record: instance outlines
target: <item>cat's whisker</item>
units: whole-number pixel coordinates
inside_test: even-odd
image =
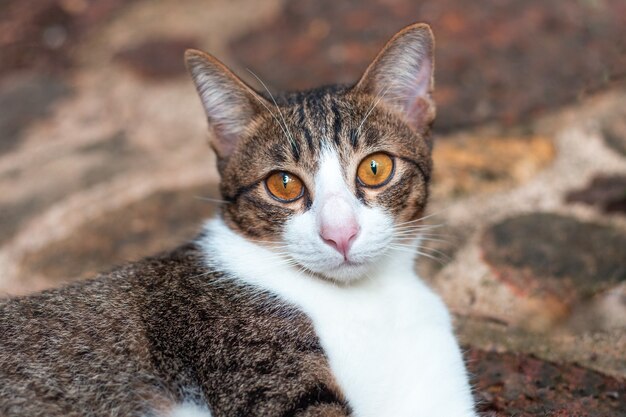
[[[420,217],[420,218],[398,224],[398,226],[400,225],[418,222],[422,221],[435,216],[440,215],[451,209],[452,206],[448,206],[425,216]]]
[[[411,221],[404,222],[396,224],[395,226],[397,227],[409,225],[414,225],[419,222],[423,222],[426,218],[418,218],[420,219],[415,219]],[[445,226],[441,223],[437,224],[421,224],[421,226],[426,226],[424,227],[431,226],[436,226],[440,227]]]
[[[264,82],[252,71],[249,68],[248,70],[259,82],[261,84],[272,100],[282,120],[284,126],[287,132],[288,139],[293,146],[295,146],[296,142],[287,124],[283,114],[274,97]]]
[[[422,227],[418,227],[414,226],[409,227],[405,226],[406,227],[397,228],[393,229],[394,233],[406,232],[427,233],[440,233],[435,230],[439,228]]]
[[[416,240],[428,242],[436,242],[440,243],[451,244],[448,240],[435,238],[426,238],[420,237],[416,239],[415,239],[411,237],[407,238],[400,237],[399,236],[398,241],[402,242],[405,241],[414,241]]]
[[[426,236],[430,235],[431,236],[451,236],[451,234],[449,233],[445,233],[434,231],[429,231],[432,229],[412,228],[405,228],[407,229],[402,229],[394,230],[393,233],[394,235],[407,234],[417,234]]]
[[[374,109],[378,104],[384,97],[388,91],[390,87],[386,87],[378,96],[374,101],[365,115],[363,119],[359,125],[357,129],[357,134],[361,136],[361,129],[367,119]]]
[[[389,245],[389,248],[396,251],[414,254],[417,255],[426,257],[435,261],[441,264],[441,265],[445,265],[445,263],[440,259],[439,259],[432,255],[421,251],[417,249],[411,250],[407,248],[403,247],[395,247],[395,245]]]
[[[429,226],[438,226],[440,227],[444,225],[443,223],[432,224],[426,223],[421,223],[426,218],[418,218],[420,219],[415,219],[410,221],[404,222],[399,223],[394,226],[398,227],[410,225],[415,225],[420,222],[419,227],[420,226],[428,227]]]
[[[391,244],[398,246],[400,246],[408,248],[415,248],[420,250],[422,249],[426,250],[430,250],[434,252],[438,252],[445,256],[449,256],[434,248],[428,246],[424,246],[415,244],[404,243],[398,242],[394,242]]]
[[[413,236],[417,237],[421,236],[426,237],[432,237],[447,238],[454,237],[453,235],[446,233],[426,232],[419,230],[405,230],[392,233],[392,236],[406,236],[410,237]]]
[[[288,248],[292,246],[291,244],[279,241],[260,240],[248,239],[250,242],[255,243],[264,248],[273,250],[278,249]]]
[[[214,203],[219,204],[232,204],[231,202],[219,199],[212,198],[208,197],[198,196],[194,196],[195,199],[199,199],[200,200]]]
[[[424,246],[419,246],[418,248],[421,252],[426,251],[430,251],[432,255],[433,254],[436,254],[441,257],[448,262],[452,260],[452,259],[449,255],[442,251],[432,247]]]
[[[254,97],[267,111],[277,123],[285,136],[287,140],[293,143],[293,139],[290,136],[287,130],[285,130],[286,126],[287,125],[283,126],[283,125],[276,115],[270,110],[266,104],[255,95]],[[264,85],[262,81],[249,69],[247,69],[252,75],[256,77],[259,82],[263,85]],[[267,90],[267,87],[264,88]],[[271,92],[270,95],[271,97]]]

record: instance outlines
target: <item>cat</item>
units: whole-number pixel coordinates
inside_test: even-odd
[[[0,416],[206,416],[361,417],[476,416],[465,365],[444,303],[414,273],[414,259],[419,243],[431,172],[431,127],[436,114],[433,99],[434,39],[428,24],[413,24],[395,34],[354,85],[325,87],[276,97],[253,90],[215,58],[200,51],[188,50],[184,56],[207,116],[221,180],[220,189],[224,202],[217,217],[207,222],[196,239],[168,253],[129,264],[86,281],[32,295],[0,302]]]

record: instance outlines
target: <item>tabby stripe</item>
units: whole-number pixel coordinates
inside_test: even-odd
[[[251,184],[239,187],[232,195],[228,195],[224,194],[223,196],[225,201],[229,203],[234,203],[244,194],[250,191],[256,187],[263,180],[258,180]]]
[[[427,172],[426,168],[421,165],[423,164],[419,162],[419,161],[404,157],[399,158],[403,160],[414,165],[418,169],[421,174],[423,179],[426,183],[430,181],[430,176]]]
[[[306,410],[310,407],[318,406],[322,404],[335,404],[340,406],[348,415],[351,414],[350,408],[345,401],[338,397],[336,393],[325,385],[318,385],[311,388],[300,397],[292,407],[282,414],[283,417],[295,417]]]
[[[306,125],[306,116],[304,108],[304,105],[300,104],[298,107],[299,120],[298,123],[304,134],[307,144],[309,151],[314,151],[314,145],[312,135],[310,129]]]
[[[291,147],[291,152],[295,160],[295,162],[298,162],[300,158],[300,146],[294,137],[293,140],[290,141]]]
[[[356,148],[358,143],[358,134],[356,129],[352,128],[351,130],[350,128],[350,142],[353,148]]]
[[[310,97],[306,100],[307,107],[310,111],[310,118],[317,121],[320,124],[319,129],[325,135],[327,124],[326,111],[323,105],[319,96],[314,96]]]
[[[337,146],[341,145],[340,144],[340,137],[342,126],[341,115],[337,106],[337,102],[334,100],[332,100],[331,107],[334,117],[334,122],[333,127],[334,133],[334,141]]]

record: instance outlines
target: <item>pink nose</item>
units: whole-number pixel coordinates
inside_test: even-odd
[[[320,234],[323,240],[329,245],[333,247],[344,256],[344,259],[347,259],[347,255],[350,248],[359,231],[358,226],[355,221],[349,221],[348,223],[333,227],[329,227],[329,225],[322,225],[321,232]]]
[[[355,213],[348,200],[339,196],[329,196],[323,204],[318,217],[320,235],[324,242],[337,250],[347,261],[350,247],[359,232],[359,225]]]

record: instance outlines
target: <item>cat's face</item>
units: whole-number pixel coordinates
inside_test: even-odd
[[[323,277],[339,281],[350,281],[364,276],[388,251],[393,240],[414,236],[406,226],[421,217],[426,203],[431,169],[430,144],[430,126],[434,117],[434,108],[430,95],[432,88],[432,34],[426,25],[414,25],[403,30],[390,41],[357,84],[351,88],[329,88],[282,96],[277,103],[254,92],[213,58],[197,52],[188,53],[187,61],[203,101],[214,135],[212,144],[218,156],[222,195],[227,202],[222,209],[223,219],[231,228],[244,236],[281,254],[287,262],[295,262],[299,267]]]

